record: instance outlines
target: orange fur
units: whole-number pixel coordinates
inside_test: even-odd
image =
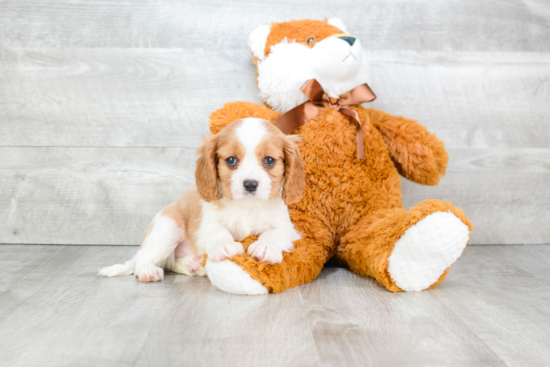
[[[266,108],[260,105],[248,102],[231,102],[225,104],[222,108],[213,112],[209,118],[209,124],[211,133],[216,134],[224,127],[236,120],[251,117],[261,118],[273,122],[281,115],[279,113]]]
[[[327,23],[313,20],[296,20],[283,23],[273,23],[270,30],[270,33],[267,39],[265,50],[265,56],[268,56],[271,50],[271,46],[278,44],[286,38],[289,41],[295,41],[310,47],[314,47],[315,43],[335,34],[344,33],[340,29]],[[313,38],[312,42],[308,44],[307,42],[309,38]]]
[[[199,255],[199,252],[196,246],[196,239],[195,234],[199,228],[202,209],[200,203],[200,197],[196,186],[194,186],[185,194],[179,198],[179,199],[163,208],[159,214],[162,216],[168,217],[175,221],[178,227],[183,229],[190,247],[194,255]],[[148,227],[144,236],[144,238],[148,237],[154,226],[154,222],[151,222]],[[143,241],[140,247],[140,249],[143,245]]]
[[[352,271],[375,278],[390,291],[400,291],[391,279],[387,270],[387,259],[391,253],[394,244],[406,230],[423,218],[436,211],[451,211],[471,229],[472,225],[460,210],[448,203],[435,200],[422,203],[409,211],[402,208],[401,195],[401,184],[397,167],[402,165],[401,172],[421,183],[434,184],[445,171],[447,156],[442,143],[415,121],[391,116],[385,112],[355,106],[361,117],[365,133],[365,160],[356,159],[356,126],[350,118],[331,109],[326,109],[317,117],[308,121],[296,131],[303,140],[299,145],[305,163],[306,185],[303,197],[300,201],[289,206],[292,220],[303,238],[295,243],[295,251],[284,254],[283,263],[272,266],[257,262],[247,254],[239,255],[231,259],[270,291],[276,293],[314,279],[331,256],[336,255],[338,260],[349,265]],[[211,117],[210,124],[212,133],[229,123],[234,118],[242,118],[252,109],[255,115],[266,119],[275,116],[268,108],[257,105],[253,108],[247,103],[234,102],[217,111]],[[410,160],[422,160],[422,156],[437,157],[420,164],[421,169]],[[396,135],[401,138],[400,144],[395,144],[392,140]],[[442,281],[448,272],[445,272],[433,286]],[[403,164],[403,157],[410,157],[408,164]],[[405,123],[405,128],[399,129],[400,123]],[[414,137],[421,137],[420,142],[415,142]]]
[[[365,276],[373,277],[391,291],[400,291],[399,287],[395,285],[388,272],[388,258],[391,254],[395,243],[405,232],[409,228],[417,223],[422,219],[435,212],[452,212],[472,230],[473,227],[461,210],[452,206],[450,202],[434,200],[426,200],[412,208],[408,211],[402,208],[385,209],[372,213],[358,222],[344,237],[338,250],[338,258],[346,262],[352,271]],[[441,282],[448,272],[447,270],[430,288]]]
[[[230,259],[271,292],[276,293],[315,279],[329,258],[334,256],[356,273],[374,278],[391,291],[400,291],[388,273],[388,259],[396,242],[406,230],[430,214],[436,212],[451,212],[472,230],[472,225],[463,213],[448,202],[433,200],[424,201],[407,211],[402,206],[400,174],[413,181],[434,186],[445,173],[448,157],[442,142],[416,121],[390,115],[381,111],[354,106],[363,124],[365,159],[357,159],[356,123],[347,116],[327,107],[316,117],[307,121],[295,131],[303,140],[298,144],[305,164],[306,186],[302,198],[297,202],[289,206],[292,221],[303,238],[294,243],[296,249],[291,253],[285,253],[283,262],[273,266],[257,262],[246,253]],[[327,36],[342,31],[324,22],[307,20],[273,24],[264,53],[269,54],[271,46],[285,38],[307,44],[308,37],[316,37],[320,40]],[[273,122],[280,115],[265,107],[246,102],[232,102],[210,115],[210,132],[215,133],[230,122],[243,117],[259,117]],[[448,273],[448,268],[430,288],[442,281]]]
[[[447,168],[448,158],[443,142],[439,140],[423,126],[412,120],[401,117],[395,117],[384,112],[372,109],[355,108],[363,121],[370,121],[382,134],[393,162],[399,173],[411,181],[427,185],[436,185],[445,173]]]

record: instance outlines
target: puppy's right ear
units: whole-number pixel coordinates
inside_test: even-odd
[[[264,25],[260,25],[250,34],[248,44],[252,53],[258,60],[263,61],[265,58],[265,49],[268,37],[270,33],[270,26]]]
[[[297,135],[289,135],[285,137],[284,149],[285,163],[285,172],[282,197],[286,205],[288,205],[301,199],[305,185],[305,165],[301,154],[297,144],[303,140]]]
[[[195,174],[197,190],[202,200],[209,202],[219,198],[217,166],[217,135],[211,135],[204,138],[201,146],[197,151],[198,156]]]

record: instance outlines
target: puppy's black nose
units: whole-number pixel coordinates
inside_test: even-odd
[[[337,38],[344,40],[346,42],[351,46],[353,46],[353,45],[356,40],[356,38],[352,36],[342,36]]]
[[[248,192],[252,193],[257,189],[258,183],[256,180],[245,180],[243,184],[243,185]]]

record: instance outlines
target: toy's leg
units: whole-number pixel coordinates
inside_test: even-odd
[[[212,284],[222,290],[230,293],[254,295],[258,294],[277,293],[289,288],[306,283],[316,278],[329,258],[333,255],[334,249],[332,237],[328,230],[318,219],[304,213],[292,211],[291,218],[298,232],[302,235],[301,239],[294,242],[295,249],[289,253],[284,253],[283,260],[280,264],[270,265],[255,260],[248,254],[239,255],[228,260],[217,262],[207,261],[205,269]]]
[[[402,208],[396,208],[377,211],[364,218],[343,237],[337,253],[338,258],[346,262],[353,272],[374,278],[391,291],[419,291],[431,288],[443,281],[452,266],[464,250],[469,239],[469,234],[473,227],[461,210],[452,206],[451,203],[434,200],[426,200],[407,211]]]

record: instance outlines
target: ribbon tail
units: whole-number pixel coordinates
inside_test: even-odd
[[[362,124],[359,118],[357,111],[349,108],[341,108],[340,111],[342,113],[353,118],[357,123],[357,131],[356,135],[357,139],[357,159],[364,159],[364,134]]]
[[[280,115],[275,121],[275,125],[285,134],[289,134],[290,133],[300,126],[305,122],[304,117],[304,103],[285,113]]]
[[[364,103],[373,101],[377,97],[372,91],[370,87],[366,83],[360,85],[345,93],[341,95],[338,103],[340,106],[357,105]]]

